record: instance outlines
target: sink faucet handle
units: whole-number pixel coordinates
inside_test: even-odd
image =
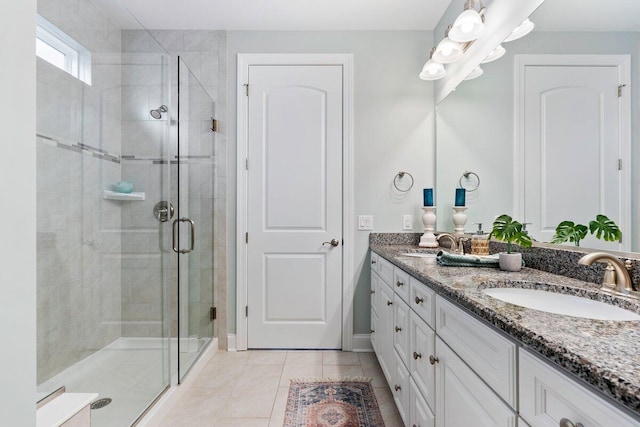
[[[604,275],[602,283],[603,287],[611,288],[611,290],[615,289],[617,282],[616,273],[613,265],[611,262],[607,261]]]

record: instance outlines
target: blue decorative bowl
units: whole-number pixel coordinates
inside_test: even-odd
[[[128,181],[120,181],[115,184],[115,191],[119,192],[120,193],[131,193],[133,189],[133,183]]]

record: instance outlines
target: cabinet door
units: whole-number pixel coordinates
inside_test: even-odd
[[[520,415],[533,427],[557,427],[562,418],[566,418],[574,424],[580,423],[585,427],[628,427],[640,425],[640,420],[631,418],[607,402],[603,398],[588,390],[556,369],[546,364],[530,353],[521,349],[519,358],[520,364],[519,370],[520,386]]]
[[[418,280],[412,277],[410,279],[410,288],[409,303],[411,307],[431,328],[435,329],[435,303],[436,295],[434,291]]]
[[[436,333],[443,340],[499,395],[512,407],[516,408],[516,345],[479,320],[440,296],[436,296]]]
[[[371,327],[370,332],[370,336],[372,347],[374,350],[377,354],[379,350],[378,346],[377,337],[378,336],[376,331],[377,325],[377,316],[376,312],[372,311],[371,312],[371,319],[370,323]]]
[[[372,267],[371,272],[371,277],[370,294],[371,310],[377,313],[377,306],[378,308],[377,300],[377,296],[379,293],[378,289],[380,285],[380,279],[378,275]]]
[[[381,257],[378,257],[377,265],[378,267],[377,272],[382,280],[387,286],[392,287],[393,277],[393,264]]]
[[[408,305],[395,293],[394,298],[393,310],[394,314],[393,319],[393,346],[399,357],[408,370],[410,363],[409,338],[409,316],[410,310]]]
[[[391,383],[391,390],[399,413],[405,425],[407,425],[409,420],[410,396],[410,376],[408,371],[403,362],[399,358],[397,354],[394,354],[393,363],[393,380]]]
[[[435,366],[430,364],[429,357],[435,355],[435,333],[413,310],[410,314],[409,335],[409,343],[411,360],[410,363],[410,373],[418,388],[431,408],[435,408]]]
[[[376,353],[382,370],[388,383],[391,383],[391,370],[393,362],[392,357],[394,353],[393,344],[393,291],[385,285],[381,285],[378,289],[379,295],[377,300],[378,304],[377,315],[377,340],[378,352]]]
[[[436,338],[436,356],[438,360],[436,364],[436,392],[437,396],[436,427],[459,427],[463,426],[486,427],[516,427],[517,417],[506,404],[439,338]]]
[[[410,416],[408,425],[414,427],[435,427],[435,418],[429,406],[423,397],[412,376],[411,380],[410,401],[410,407],[409,414]]]

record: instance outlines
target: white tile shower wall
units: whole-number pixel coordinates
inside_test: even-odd
[[[177,99],[176,85],[177,55],[182,58],[214,103],[214,114],[219,124],[219,130],[212,139],[208,114],[201,119],[188,122],[184,130],[189,133],[190,155],[211,155],[214,159],[198,159],[189,162],[187,169],[190,187],[194,190],[182,200],[190,206],[189,215],[196,221],[198,236],[197,242],[202,255],[191,269],[184,267],[198,294],[188,296],[200,300],[199,308],[189,320],[194,328],[202,330],[208,326],[209,301],[216,301],[219,321],[214,323],[214,334],[220,338],[221,349],[226,347],[226,141],[224,128],[226,117],[226,33],[222,31],[151,31],[152,35],[172,55],[171,70],[173,74],[172,101],[168,112],[162,120],[152,120],[148,112],[162,104],[163,93],[147,90],[151,81],[157,83],[164,77],[154,72],[153,57],[141,62],[138,51],[153,51],[153,44],[142,31],[126,31],[122,31],[123,63],[136,65],[123,65],[122,122],[123,154],[148,159],[160,157],[162,124],[166,117],[176,118],[175,103]],[[123,265],[123,336],[157,336],[158,312],[146,296],[158,291],[159,278],[153,277],[153,256],[160,244],[155,237],[159,223],[149,218],[153,205],[162,198],[162,165],[148,161],[141,167],[141,160],[125,160],[122,166],[122,178],[131,180],[147,193],[147,201],[123,208],[123,251],[125,261]],[[207,107],[205,99],[202,103],[190,104],[193,113]],[[176,280],[175,258],[173,258],[169,281]],[[170,144],[171,158],[177,153],[172,134]],[[170,304],[175,308],[177,293],[169,296]],[[176,168],[173,164],[169,172],[175,184]],[[176,185],[169,190],[171,199],[176,200]],[[139,282],[141,277],[151,277],[151,281]],[[128,59],[129,52],[138,58],[134,61]],[[171,335],[175,334],[177,325],[172,325]],[[130,209],[137,209],[136,214],[126,211]]]
[[[38,12],[92,52],[92,85],[87,85],[64,72],[39,59],[37,65],[37,235],[37,327],[38,384],[121,336],[119,320],[121,311],[120,256],[120,205],[101,199],[104,186],[120,180],[120,164],[108,159],[95,157],[102,150],[116,156],[120,155],[120,30],[89,0],[66,1],[52,0],[38,0]],[[81,143],[90,146],[93,150],[81,150]]]

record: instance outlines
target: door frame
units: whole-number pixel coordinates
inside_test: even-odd
[[[621,219],[619,226],[623,230],[631,230],[631,176],[632,172],[631,141],[631,97],[628,91],[630,84],[631,60],[630,55],[586,54],[567,55],[563,54],[519,54],[514,56],[514,149],[513,168],[514,190],[514,215],[521,218],[525,218],[525,192],[525,173],[524,142],[525,130],[523,124],[524,116],[525,70],[526,66],[607,66],[616,67],[618,72],[618,83],[626,85],[626,93],[623,88],[622,96],[618,98],[618,103],[620,115],[618,124],[620,143],[618,157],[624,160],[620,178],[621,186],[619,195]],[[628,235],[621,245],[621,250],[630,251],[632,242],[636,236]]]
[[[248,150],[248,99],[245,86],[248,80],[249,67],[257,65],[340,65],[343,70],[343,100],[342,201],[342,236],[343,240],[342,263],[342,350],[350,352],[353,348],[353,302],[355,289],[354,270],[355,229],[354,200],[353,93],[353,54],[238,54],[237,71],[237,207],[236,248],[236,350],[244,350],[248,349],[248,324],[245,312],[248,297],[247,280],[248,259],[245,238],[248,217],[247,202],[248,188],[246,162]]]

